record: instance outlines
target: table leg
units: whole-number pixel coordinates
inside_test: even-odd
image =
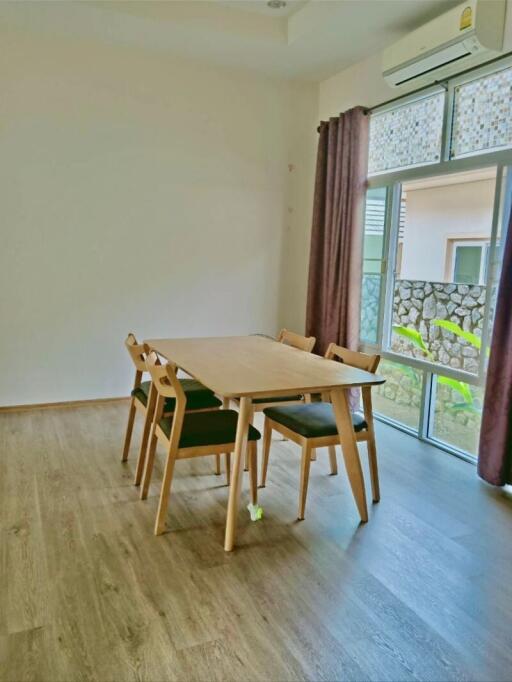
[[[250,467],[249,466],[249,462],[250,456],[249,449],[248,447],[246,451],[245,458],[244,471],[249,471]],[[251,404],[251,412],[249,420],[249,424],[253,425],[254,417],[254,406],[255,405]]]
[[[252,402],[251,398],[242,397],[240,401],[236,435],[235,449],[232,464],[231,478],[229,496],[227,515],[224,547],[225,551],[232,551],[235,544],[238,508],[241,489],[243,467],[248,438],[248,429],[252,411]]]
[[[337,428],[340,435],[340,442],[348,477],[355,500],[360,516],[362,522],[368,522],[368,515],[366,497],[363,474],[360,461],[348,400],[348,391],[344,389],[331,391],[331,400],[336,420]]]

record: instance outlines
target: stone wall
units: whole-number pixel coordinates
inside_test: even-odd
[[[396,280],[393,303],[393,325],[415,330],[420,333],[433,361],[443,365],[473,373],[478,373],[479,351],[472,344],[450,332],[432,324],[433,320],[446,320],[454,322],[465,331],[481,336],[483,323],[486,289],[482,286],[407,280]],[[437,384],[435,411],[435,436],[476,455],[475,439],[478,433],[483,395],[483,389],[475,386],[470,387],[474,403],[466,409],[460,409],[466,398],[446,384]],[[416,428],[421,400],[422,373],[413,368],[383,360],[379,370],[386,378],[386,383],[375,388],[375,409],[390,417]],[[371,341],[376,340],[380,275],[366,274],[363,278],[361,337]],[[425,353],[404,337],[393,333],[391,346],[392,350],[404,355],[425,359]]]
[[[419,332],[434,361],[446,366],[474,373],[478,371],[479,350],[470,343],[448,331],[432,324],[432,320],[448,320],[457,324],[465,331],[481,336],[483,322],[486,291],[486,286],[404,280],[396,280],[393,304],[393,324],[415,330]],[[405,338],[393,333],[392,349],[403,354],[425,359],[425,354]]]

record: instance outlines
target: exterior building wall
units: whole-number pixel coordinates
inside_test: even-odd
[[[451,272],[445,273],[447,257],[448,240],[455,238],[489,238],[491,232],[495,182],[494,178],[407,191],[405,224],[400,278],[442,282],[451,280]]]

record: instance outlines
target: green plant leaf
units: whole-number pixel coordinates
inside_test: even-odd
[[[442,376],[438,376],[437,380],[439,384],[445,385],[457,392],[464,398],[466,405],[471,406],[473,405],[473,396],[470,389],[469,385],[467,383],[447,377]]]
[[[418,373],[411,367],[404,365],[398,365],[397,363],[396,367],[405,375],[409,377],[415,386],[419,386],[421,382]]]
[[[411,367],[403,364],[393,363],[392,365],[393,369],[395,369],[405,376],[409,377],[415,386],[419,386],[421,383],[420,378],[418,372]],[[381,368],[386,367],[385,361],[381,364]]]
[[[438,326],[445,329],[450,332],[464,339],[476,348],[479,349],[481,348],[481,339],[477,335],[470,332],[465,331],[457,324],[451,321],[434,319],[431,324]]]
[[[467,403],[457,403],[448,408],[444,408],[448,410],[447,411],[455,413],[455,414],[461,412],[466,412],[478,415],[482,415],[482,409],[474,405],[470,405]]]
[[[394,333],[405,338],[423,351],[428,358],[432,360],[432,355],[426,346],[422,337],[419,331],[407,327],[394,325],[392,328]]]

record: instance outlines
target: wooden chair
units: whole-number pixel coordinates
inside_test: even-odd
[[[290,406],[284,405],[265,408],[265,418],[263,442],[263,460],[260,486],[265,487],[272,434],[274,429],[290,440],[302,447],[300,492],[298,518],[304,519],[311,455],[313,448],[328,446],[331,460],[331,473],[337,473],[333,469],[336,465],[335,446],[339,444],[339,439],[334,412],[327,395],[323,395],[321,402]],[[358,442],[365,441],[367,445],[370,468],[373,502],[379,502],[380,496],[371,396],[371,387],[362,387],[363,412],[352,412],[352,422]],[[380,355],[370,355],[349,350],[331,343],[328,348],[325,357],[330,360],[337,359],[343,363],[375,374],[380,360]]]
[[[301,395],[293,395],[278,397],[272,396],[256,398],[252,401],[252,406],[251,423],[253,423],[254,413],[264,411],[265,408],[286,403],[287,405],[294,404],[302,404],[310,401],[310,397]],[[314,346],[316,342],[316,337],[306,337],[286,329],[282,329],[279,334],[277,340],[279,342],[307,352],[312,352]],[[225,407],[229,407],[229,400],[225,399],[224,403]],[[245,466],[245,470],[248,471],[248,462],[246,456]],[[239,405],[239,399],[233,399],[236,404]]]
[[[122,461],[127,462],[136,411],[141,412],[144,417],[144,426],[137,463],[134,483],[138,486],[141,480],[152,419],[156,401],[156,394],[151,392],[151,381],[142,381],[143,375],[147,371],[146,358],[149,349],[143,344],[138,343],[133,333],[129,333],[125,341],[125,344],[135,367],[135,377],[131,397],[128,420],[123,450]],[[216,397],[212,391],[194,379],[179,379],[180,383],[187,396],[188,402],[188,409],[196,411],[217,410],[222,406],[222,402]],[[175,406],[175,401],[171,399],[165,403],[164,408],[166,414],[173,413]],[[220,455],[216,456],[216,473],[220,475]],[[226,459],[227,484],[230,479],[229,463]]]
[[[141,499],[146,499],[153,469],[157,440],[161,441],[167,450],[167,454],[155,527],[155,535],[164,533],[166,516],[175,464],[177,460],[206,455],[225,453],[229,455],[234,451],[238,418],[237,411],[227,409],[205,412],[186,412],[188,397],[176,375],[176,366],[170,362],[165,365],[160,365],[156,354],[152,351],[147,357],[146,362],[157,397],[148,449],[141,493]],[[260,433],[250,425],[248,436],[250,459],[251,502],[254,506],[257,501],[256,441],[260,438]],[[175,410],[171,416],[164,416],[165,401],[170,399],[175,400]]]

